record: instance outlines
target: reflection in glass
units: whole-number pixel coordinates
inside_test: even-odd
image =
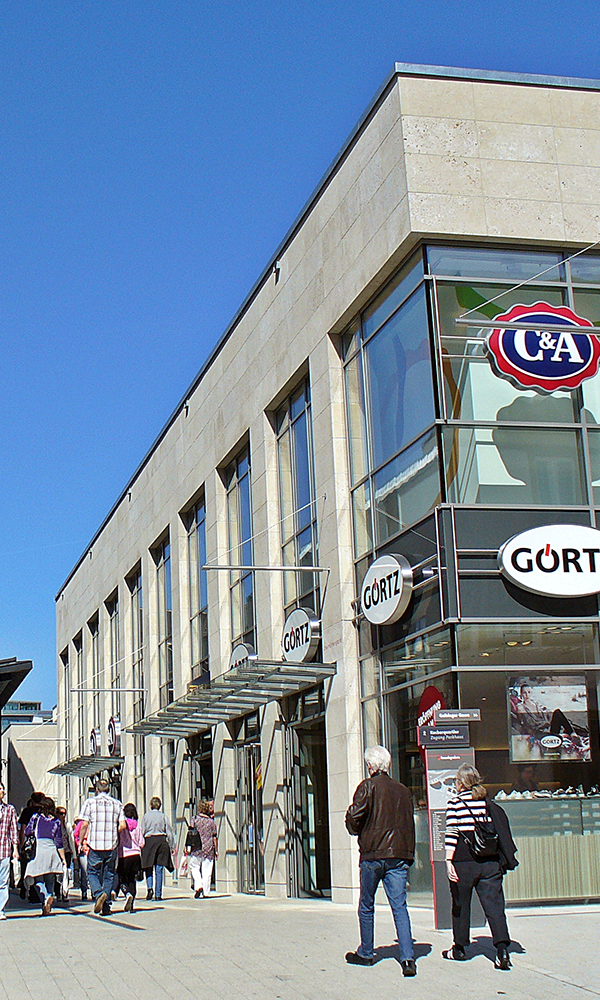
[[[383,740],[382,731],[381,707],[378,699],[375,698],[363,703],[363,736],[365,748],[370,746],[381,745]]]
[[[376,474],[373,478],[374,502],[377,542],[382,543],[408,525],[422,518],[440,499],[440,487],[438,469],[438,448],[434,430],[414,444]]]
[[[422,279],[423,275],[422,257],[420,253],[416,257],[412,258],[386,286],[382,292],[366,310],[363,315],[363,336],[366,340],[392,313],[414,289]]]
[[[355,550],[355,556],[358,558],[372,548],[371,505],[369,480],[355,490],[352,495]]]
[[[582,449],[579,432],[554,429],[536,429],[534,447],[532,433],[528,428],[499,426],[492,428],[444,429],[445,470],[448,500],[457,503],[566,505],[587,503],[582,462]]]
[[[592,483],[593,501],[596,504],[600,502],[600,429],[596,430],[590,430],[588,433],[588,442],[590,458],[590,470]]]
[[[367,470],[366,437],[366,419],[364,409],[364,396],[361,369],[361,355],[356,355],[347,365],[345,369],[346,395],[351,473],[352,483],[363,477]]]
[[[584,254],[570,261],[571,276],[574,283],[585,283],[600,284],[600,256]]]
[[[424,292],[422,288],[412,296],[365,347],[370,399],[370,417],[374,466],[380,465],[434,421],[435,416],[429,344],[428,321]]]
[[[452,663],[452,646],[449,630],[444,630],[418,637],[384,650],[382,654],[382,672],[384,689],[388,689],[407,682],[423,674],[428,674],[450,667]]]
[[[563,280],[563,268],[560,264],[560,255],[556,253],[522,252],[478,248],[427,247],[428,273],[447,276],[463,276],[521,281],[539,276],[545,281],[556,281]]]

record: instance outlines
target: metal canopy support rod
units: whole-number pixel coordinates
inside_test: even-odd
[[[206,564],[201,567],[202,570],[243,571],[262,571],[285,572],[321,572],[330,573],[330,568],[315,566],[298,566],[264,565],[234,565],[212,564]]]

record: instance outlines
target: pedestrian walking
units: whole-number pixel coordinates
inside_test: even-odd
[[[109,795],[109,782],[105,779],[99,779],[95,784],[96,795],[85,800],[82,811],[82,825],[79,832],[81,845],[88,848],[87,877],[94,904],[94,912],[104,916],[111,915],[111,897],[115,880],[119,831],[125,829],[127,825],[122,803]]]
[[[67,900],[70,886],[72,882],[72,865],[76,852],[72,826],[67,820],[67,811],[65,806],[56,806],[56,816],[61,821],[63,845],[67,870],[67,878],[63,880],[61,884],[55,884],[55,892],[58,897]]]
[[[415,832],[412,798],[408,788],[390,777],[391,756],[388,750],[380,745],[366,750],[364,755],[369,777],[359,784],[346,814],[346,826],[350,834],[358,836],[360,852],[360,895],[358,911],[361,941],[357,951],[347,953],[345,957],[349,964],[372,966],[374,962],[374,901],[378,884],[382,882],[392,911],[397,933],[403,976],[410,977],[417,975],[410,919],[406,901],[408,871],[414,860]]]
[[[192,844],[189,854],[189,870],[192,881],[192,888],[196,899],[203,897],[207,898],[210,894],[211,880],[214,862],[218,855],[217,827],[210,811],[210,801],[203,800],[199,803],[198,814],[193,818],[191,832],[196,831],[197,836],[196,845]]]
[[[29,859],[23,849],[23,843],[25,835],[25,830],[30,819],[36,812],[39,805],[45,796],[43,792],[33,791],[26,805],[22,810],[18,820],[19,830],[20,879],[18,886],[21,899],[25,899],[28,894],[25,882],[25,873],[27,865]],[[37,894],[32,886],[29,890],[29,900],[34,903],[38,901]]]
[[[147,890],[147,900],[153,899],[162,900],[164,869],[172,872],[174,868],[172,853],[175,847],[175,838],[173,830],[170,824],[161,808],[162,804],[160,798],[153,796],[150,800],[150,809],[144,815],[141,822],[141,833],[145,840],[142,852],[141,864],[146,876]]]
[[[49,916],[54,900],[56,876],[61,876],[64,882],[67,873],[63,843],[62,826],[60,820],[56,815],[55,804],[51,798],[45,796],[38,805],[36,813],[31,817],[25,829],[25,844],[30,836],[35,838],[35,847],[33,856],[28,862],[25,874],[26,884],[34,886],[42,905],[42,916]]]
[[[126,891],[126,897],[124,907],[125,912],[133,912],[137,889],[137,877],[141,870],[141,853],[144,846],[144,841],[138,821],[137,809],[133,803],[127,803],[123,808],[126,819],[127,827],[119,832],[118,865],[119,887],[124,887]]]
[[[506,917],[503,887],[503,875],[517,866],[516,847],[512,838],[508,817],[498,804],[489,800],[479,772],[471,764],[463,764],[457,771],[455,783],[456,795],[449,800],[446,811],[445,849],[447,871],[452,899],[452,917],[453,947],[441,953],[446,960],[463,961],[467,960],[466,949],[470,942],[470,919],[472,892],[475,888],[491,930],[496,951],[495,968],[506,971],[512,967],[509,954],[510,938]]]
[[[5,802],[5,785],[0,781],[0,920],[6,919],[5,909],[9,896],[9,887],[11,858],[19,859],[19,836],[16,811],[13,806]]]
[[[81,897],[82,901],[87,901],[88,897],[89,885],[87,875],[87,866],[89,847],[87,843],[82,844],[81,839],[81,829],[83,825],[83,819],[79,817],[75,821],[73,832],[76,851],[77,862],[79,866]]]

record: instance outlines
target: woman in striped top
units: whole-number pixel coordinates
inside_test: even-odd
[[[480,774],[473,765],[463,764],[456,773],[456,796],[449,800],[446,813],[445,850],[447,871],[452,898],[453,947],[442,953],[443,957],[456,961],[466,961],[465,949],[470,942],[470,915],[472,892],[475,888],[489,924],[497,952],[495,967],[507,971],[511,966],[508,950],[510,940],[505,911],[505,903],[502,884],[503,876],[500,854],[480,860],[474,857],[468,844],[475,829],[475,823],[490,823],[490,816],[486,790],[482,783]]]

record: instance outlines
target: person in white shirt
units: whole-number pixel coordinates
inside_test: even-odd
[[[111,915],[111,895],[115,880],[119,831],[127,829],[127,825],[122,803],[109,795],[109,782],[105,779],[99,779],[96,783],[96,796],[86,800],[82,810],[82,824],[80,832],[80,844],[89,848],[88,855],[87,874],[90,888],[94,901],[94,912],[103,915]]]

